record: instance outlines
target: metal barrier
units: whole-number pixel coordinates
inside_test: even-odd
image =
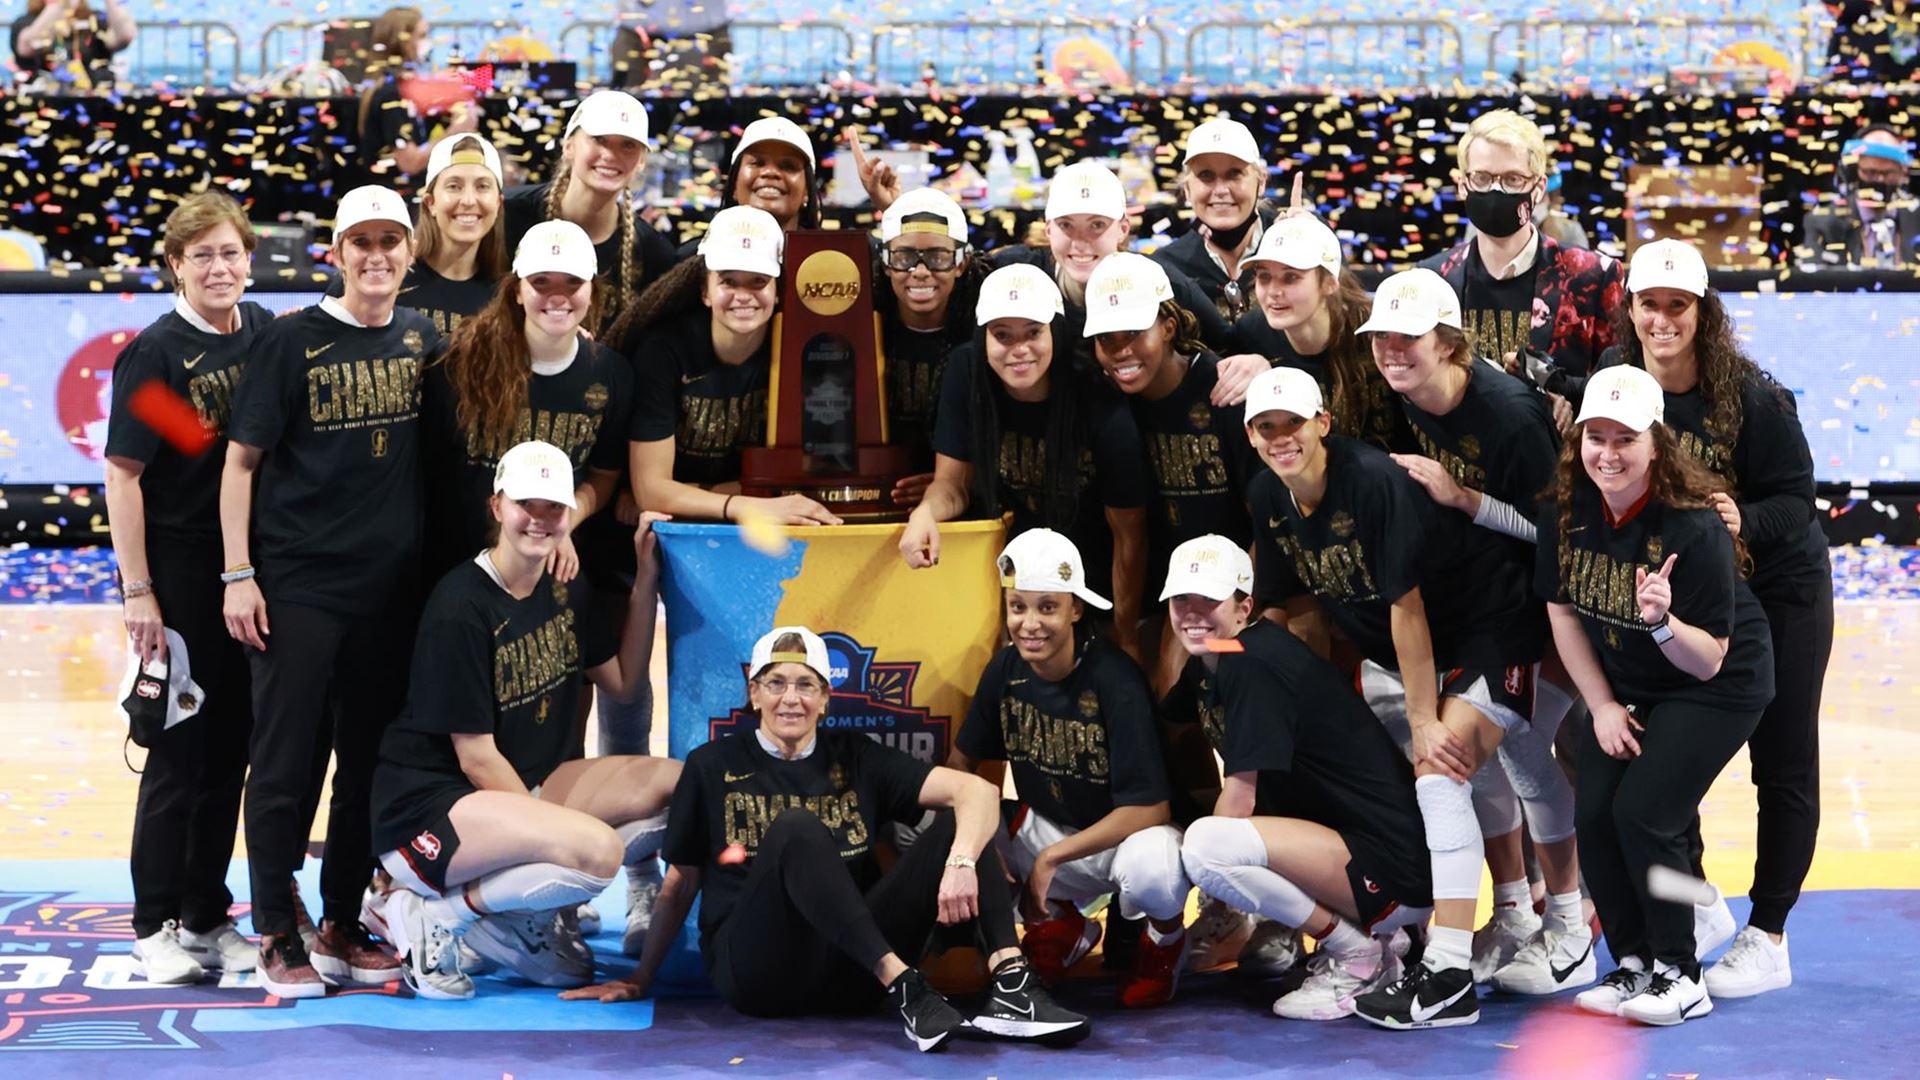
[[[1459,31],[1450,21],[1421,19],[1356,20],[1222,21],[1198,23],[1187,36],[1186,77],[1198,84],[1223,87],[1298,88],[1352,87],[1371,89],[1404,89],[1465,80],[1465,51]]]
[[[855,38],[838,22],[813,20],[790,22],[738,20],[727,23],[729,80],[736,86],[794,87],[829,83],[852,71],[855,61]],[[612,46],[622,26],[644,26],[644,16],[629,13],[614,21],[577,21],[566,26],[558,37],[557,50],[560,56],[578,63],[582,77],[609,84],[615,77]]]
[[[1166,34],[1155,27],[1134,24],[1068,19],[1042,21],[929,21],[880,24],[872,35],[869,59],[874,82],[882,87],[918,85],[930,80],[943,86],[1034,86],[1050,81],[1054,49],[1076,39],[1089,39],[1112,54],[1131,83],[1171,83]]]
[[[325,60],[325,37],[329,27],[343,24],[362,34],[370,30],[373,18],[365,16],[349,16],[338,19],[317,21],[294,20],[272,24],[262,33],[257,74],[263,75],[289,64]],[[459,59],[478,60],[490,44],[501,37],[527,34],[529,29],[524,24],[506,20],[432,20],[429,25],[429,36],[434,48],[434,60],[442,62]]]
[[[133,81],[139,84],[165,83],[212,87],[233,85],[241,75],[241,46],[238,32],[229,23],[209,21],[178,21],[174,22],[140,22],[131,48],[130,73]]]
[[[1486,69],[1489,78],[1506,78],[1521,84],[1599,90],[1643,85],[1664,79],[1669,69],[1711,63],[1723,47],[1739,42],[1759,41],[1774,45],[1789,57],[1799,52],[1769,19],[1695,19],[1677,16],[1642,19],[1536,19],[1507,21],[1497,24],[1488,39]]]
[[[356,21],[370,26],[371,19],[355,20],[333,20],[318,22],[299,20],[273,23],[263,31],[259,49],[259,63],[255,74],[264,75],[291,64],[324,60],[324,34],[327,26],[339,21]]]

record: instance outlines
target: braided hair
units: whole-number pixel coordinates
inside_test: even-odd
[[[603,323],[611,321],[623,313],[635,294],[636,271],[635,267],[636,225],[631,189],[624,186],[617,196],[619,228],[619,265],[608,290],[606,303],[592,329],[600,332]],[[544,207],[546,220],[561,219],[563,198],[571,179],[570,165],[563,153],[550,183]]]

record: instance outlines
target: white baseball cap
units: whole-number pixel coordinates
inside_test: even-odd
[[[1639,247],[1632,256],[1627,277],[1627,288],[1632,294],[1659,287],[1677,288],[1699,297],[1706,294],[1709,282],[1707,266],[1698,248],[1681,240],[1668,238],[1654,241]]]
[[[351,190],[341,197],[336,210],[333,231],[336,241],[357,225],[377,221],[385,221],[400,224],[411,234],[413,227],[412,218],[402,197],[388,188],[377,185],[365,185]]]
[[[736,162],[749,147],[759,142],[768,141],[784,143],[799,150],[804,154],[809,166],[818,168],[811,139],[797,123],[785,117],[773,116],[756,120],[747,125],[733,151],[729,161]]]
[[[881,218],[881,239],[883,243],[896,239],[904,233],[928,231],[948,236],[960,244],[968,243],[968,226],[963,210],[951,197],[933,187],[921,187],[903,194],[884,211]],[[911,218],[931,217],[939,219],[907,221]]]
[[[1237,592],[1251,595],[1253,588],[1253,565],[1248,553],[1226,537],[1215,534],[1208,534],[1190,539],[1177,546],[1170,557],[1166,582],[1160,597],[1161,601],[1188,594],[1200,595],[1216,601],[1226,600]]]
[[[743,205],[737,205],[717,211],[697,248],[708,270],[717,272],[733,270],[779,277],[785,236],[776,219],[764,210]]]
[[[1225,117],[1214,117],[1194,127],[1186,139],[1183,163],[1190,163],[1195,156],[1210,153],[1222,153],[1248,163],[1260,163],[1262,159],[1255,137],[1249,128],[1239,121]]]
[[[521,280],[542,272],[559,272],[584,280],[591,280],[598,274],[597,259],[592,242],[583,229],[570,221],[556,219],[537,223],[524,234],[516,250],[512,270]]]
[[[1441,275],[1427,268],[1416,268],[1391,275],[1382,282],[1375,294],[1370,318],[1354,332],[1358,334],[1389,332],[1415,336],[1423,335],[1438,325],[1462,329],[1460,304],[1454,290]]]
[[[503,454],[496,466],[493,491],[515,501],[544,500],[572,508],[576,506],[573,464],[565,452],[552,444],[540,441],[527,441],[516,445]]]
[[[1664,394],[1658,382],[1648,371],[1630,365],[1622,364],[1603,368],[1589,377],[1576,423],[1584,423],[1592,419],[1611,419],[1636,432],[1642,432],[1664,418]]]
[[[775,628],[758,639],[753,647],[749,665],[749,678],[756,678],[768,667],[780,663],[798,663],[806,665],[831,685],[830,663],[827,648],[821,637],[806,627],[787,626]],[[787,635],[797,635],[803,643],[802,651],[774,651],[774,644]]]
[[[1077,548],[1068,537],[1051,529],[1035,528],[1016,536],[999,555],[998,562],[1003,587],[1028,592],[1070,593],[1098,609],[1108,610],[1113,604],[1088,588],[1082,558]]]
[[[1165,269],[1152,259],[1133,252],[1117,252],[1100,261],[1089,278],[1086,287],[1087,311],[1083,336],[1090,337],[1109,332],[1145,330],[1158,318],[1160,304],[1174,297]]]
[[[1270,411],[1284,411],[1307,419],[1326,411],[1320,386],[1311,374],[1298,368],[1279,366],[1257,374],[1249,386],[1245,402],[1244,423],[1250,424],[1260,414]]]
[[[976,324],[982,326],[999,318],[1018,318],[1045,323],[1064,313],[1064,300],[1057,284],[1045,271],[1030,263],[1013,263],[994,270],[981,284],[976,304]]]
[[[1083,161],[1067,165],[1056,171],[1049,185],[1044,218],[1049,221],[1065,216],[1079,214],[1095,215],[1117,220],[1126,218],[1127,202],[1121,180],[1109,169],[1099,162]]]
[[[614,135],[626,136],[644,144],[648,143],[649,125],[646,110],[639,100],[626,92],[617,90],[601,90],[590,95],[577,106],[568,120],[563,137],[570,137],[577,129],[595,137]]]
[[[438,175],[448,167],[459,164],[475,164],[484,166],[492,173],[497,185],[504,185],[503,169],[497,149],[486,139],[471,133],[463,133],[442,139],[434,144],[429,159],[422,193],[430,189]]]
[[[1257,249],[1242,261],[1246,264],[1269,262],[1301,270],[1320,268],[1338,276],[1342,265],[1342,250],[1338,238],[1331,228],[1317,218],[1306,214],[1277,220],[1264,231]]]

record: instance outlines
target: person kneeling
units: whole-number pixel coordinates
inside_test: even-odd
[[[1275,1015],[1301,1020],[1335,1020],[1352,1014],[1356,995],[1397,979],[1406,939],[1395,931],[1425,922],[1433,905],[1427,853],[1409,765],[1349,683],[1289,630],[1251,615],[1252,564],[1245,551],[1224,537],[1209,535],[1186,542],[1174,551],[1163,595],[1177,639],[1189,653],[1187,677],[1198,680],[1202,724],[1224,760],[1225,780],[1214,815],[1195,822],[1187,831],[1182,854],[1188,874],[1206,894],[1314,936],[1320,942],[1304,984],[1274,1002]]]
[[[631,699],[646,678],[655,620],[656,544],[648,516],[636,534],[637,572],[631,602],[617,645],[585,608],[589,592],[557,583],[547,567],[568,530],[574,500],[573,467],[565,452],[544,442],[513,446],[499,461],[490,505],[499,529],[494,545],[453,569],[435,588],[421,621],[406,711],[385,736],[373,783],[374,847],[395,884],[382,909],[391,940],[405,960],[403,977],[418,996],[439,999],[471,998],[474,984],[461,967],[458,944],[465,937],[480,953],[543,985],[578,986],[592,981],[592,954],[578,939],[553,932],[558,916],[608,889],[618,868],[652,860],[665,833],[664,809],[680,775],[680,762],[637,755],[566,761],[583,675],[616,699]]]

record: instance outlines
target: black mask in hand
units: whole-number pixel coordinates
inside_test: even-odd
[[[1512,236],[1531,220],[1533,193],[1510,194],[1496,188],[1485,192],[1469,192],[1464,203],[1468,219],[1479,232],[1490,237],[1501,238]]]

